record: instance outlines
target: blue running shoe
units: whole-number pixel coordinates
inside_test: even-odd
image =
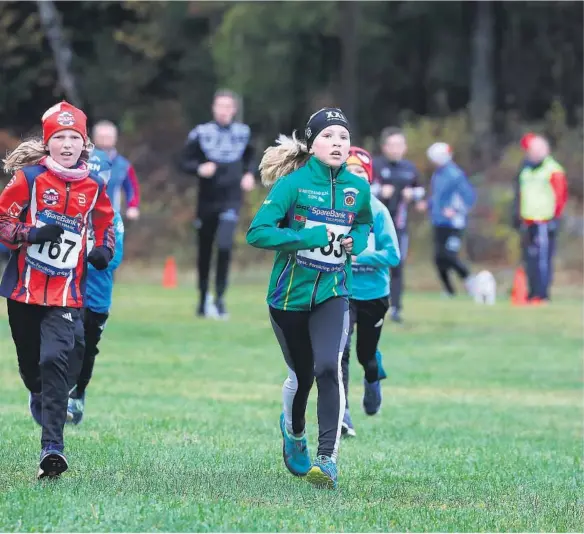
[[[68,464],[61,447],[50,445],[43,448],[41,452],[39,468],[37,478],[40,479],[48,477],[51,478],[58,478],[62,473],[68,469]]]
[[[336,463],[329,456],[320,455],[316,459],[306,477],[306,480],[317,487],[331,489],[336,489],[338,476]]]
[[[349,410],[346,408],[345,410],[341,428],[341,432],[342,436],[348,437],[352,437],[356,436],[356,432],[350,416]]]
[[[280,417],[280,427],[283,439],[283,456],[284,462],[288,470],[295,476],[304,477],[310,469],[311,465],[306,436],[300,438],[296,438],[288,433],[285,426],[285,417],[283,412]]]
[[[67,413],[67,422],[72,423],[76,425],[82,421],[84,411],[85,393],[79,398],[69,398],[68,402]]]
[[[367,382],[367,380],[364,380],[364,386],[363,407],[366,414],[371,416],[377,414],[381,406],[382,398],[381,392],[380,381],[378,380],[372,383]]]
[[[32,416],[34,420],[37,424],[42,425],[42,393],[29,393],[29,408]]]
[[[387,375],[383,367],[382,360],[382,356],[381,352],[377,349],[375,357],[376,355],[376,357],[378,368],[378,380],[382,380],[387,378]]]

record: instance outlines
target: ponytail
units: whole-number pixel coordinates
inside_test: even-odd
[[[291,137],[280,134],[276,141],[276,145],[267,148],[265,151],[259,166],[260,173],[262,184],[267,187],[273,185],[280,177],[288,175],[302,166],[310,157],[306,144],[296,137],[296,131],[294,131]]]
[[[49,154],[41,138],[32,138],[22,142],[17,148],[8,153],[6,158],[2,161],[4,164],[4,172],[7,174],[12,174],[26,166],[38,164],[43,157]],[[80,160],[87,162],[89,160],[90,152],[95,147],[87,137],[86,145],[81,154]]]

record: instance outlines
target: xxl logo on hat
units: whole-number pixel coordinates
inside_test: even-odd
[[[73,126],[75,123],[75,119],[72,113],[71,113],[67,111],[63,111],[65,112],[61,112],[57,118],[57,123],[61,125],[62,126]]]
[[[60,197],[58,192],[54,189],[47,189],[43,194],[43,195],[42,199],[45,204],[49,206],[53,206],[57,204],[59,200]]]
[[[336,111],[326,111],[326,119],[329,120],[340,120],[346,122],[347,122],[347,120],[344,115],[340,112]]]

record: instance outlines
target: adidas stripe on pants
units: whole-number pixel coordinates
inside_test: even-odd
[[[63,447],[63,431],[66,419],[68,396],[68,360],[75,343],[75,324],[79,313],[79,309],[62,307],[47,307],[22,303],[7,299],[7,305],[9,322],[17,353],[20,376],[31,393],[42,393],[42,431],[41,444],[43,448],[49,444]]]

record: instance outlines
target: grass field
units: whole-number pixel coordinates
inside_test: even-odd
[[[58,482],[36,482],[40,432],[27,411],[27,393],[18,375],[3,302],[0,313],[0,431],[2,450],[0,461],[0,531],[582,531],[584,524],[583,460],[582,307],[580,298],[559,300],[548,308],[515,309],[502,302],[493,307],[479,307],[463,299],[447,302],[432,294],[407,294],[407,325],[402,328],[387,325],[381,343],[389,378],[384,383],[384,404],[380,416],[368,418],[356,409],[360,403],[362,372],[353,361],[350,396],[358,438],[341,443],[339,491],[316,490],[288,474],[283,465],[278,421],[285,366],[267,319],[263,285],[237,285],[231,292],[232,321],[225,323],[195,320],[193,294],[189,285],[175,291],[126,283],[116,289],[114,313],[108,325],[88,395],[86,417],[81,426],[66,429],[66,446],[71,469]],[[312,453],[316,437],[315,388],[309,406],[308,429]]]

